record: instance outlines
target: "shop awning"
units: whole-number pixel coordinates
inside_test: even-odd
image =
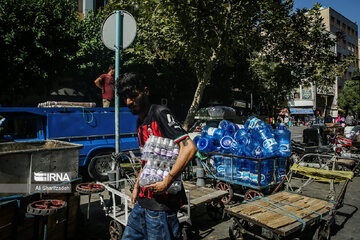
[[[313,115],[314,113],[313,109],[309,108],[290,108],[290,114],[306,114]]]

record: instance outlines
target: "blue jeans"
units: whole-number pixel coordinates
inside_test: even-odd
[[[128,219],[127,225],[122,236],[122,240],[161,240],[176,239],[180,238],[180,227],[176,211],[153,211],[148,209],[142,208],[137,202],[132,210]]]

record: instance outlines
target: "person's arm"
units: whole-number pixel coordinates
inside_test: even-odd
[[[142,167],[139,172],[135,183],[134,188],[132,192],[131,198],[131,202],[134,206],[135,205],[137,196],[138,196],[140,190],[139,181],[142,170]]]
[[[177,178],[186,167],[190,161],[194,156],[197,150],[197,149],[192,140],[188,137],[179,142],[179,144],[180,148],[178,157],[170,172],[166,178],[161,182],[159,182],[146,186],[146,188],[150,188],[154,193],[161,193],[166,191],[170,186]]]
[[[104,90],[104,87],[102,83],[102,78],[100,77],[98,77],[94,82],[96,86],[102,90]]]

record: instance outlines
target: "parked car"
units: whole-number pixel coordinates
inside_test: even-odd
[[[220,121],[224,120],[228,120],[234,122],[236,118],[236,112],[233,108],[225,106],[215,106],[211,107],[208,107],[199,109],[196,114],[194,120],[195,118],[195,122],[189,130],[189,135],[191,139],[193,139],[197,136],[202,134],[201,133],[202,129],[206,126],[214,127],[217,128]]]

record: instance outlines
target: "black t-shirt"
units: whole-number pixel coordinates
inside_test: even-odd
[[[151,105],[150,109],[142,123],[140,123],[138,119],[137,125],[137,129],[139,138],[140,147],[143,147],[150,135],[173,139],[175,144],[189,136],[187,133],[176,120],[173,115],[168,108],[160,105]],[[161,211],[174,210],[178,210],[180,206],[186,203],[186,197],[185,193],[184,188],[176,194],[170,194],[166,193],[158,195],[155,195],[147,189],[140,187],[140,191],[137,198],[138,202],[142,207],[147,209]],[[142,162],[142,167],[144,164]]]

